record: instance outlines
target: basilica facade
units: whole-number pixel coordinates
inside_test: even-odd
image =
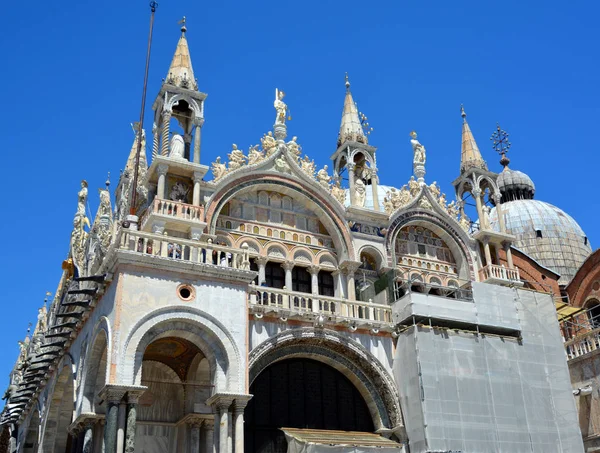
[[[462,147],[454,201],[447,200],[436,183],[426,183],[426,150],[413,131],[410,142],[413,152],[413,176],[400,189],[379,184],[376,149],[369,141],[369,125],[358,111],[347,78],[341,123],[330,165],[318,170],[295,137],[288,137],[285,93],[275,89],[273,129],[245,153],[234,144],[228,158],[204,165],[201,142],[206,94],[198,90],[184,27],[170,67],[152,108],[155,113],[151,134],[139,128],[113,199],[108,186],[100,192],[100,206],[92,223],[86,216],[87,182],[81,181],[69,252],[54,299],[40,309],[35,330],[23,341],[5,398],[7,402],[1,419],[10,452],[134,452],[253,453],[313,452],[584,452],[584,448],[555,302],[591,252],[589,241],[574,220],[556,207],[533,199],[535,188],[529,177],[509,167],[503,131],[496,131],[504,168],[499,174],[488,169],[462,111]],[[465,207],[468,198],[476,205],[471,219]],[[531,229],[531,219],[538,218],[545,225]]]

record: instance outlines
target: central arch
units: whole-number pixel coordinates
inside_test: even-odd
[[[403,422],[398,393],[391,375],[379,361],[361,345],[353,340],[336,332],[326,329],[316,329],[307,327],[285,331],[268,339],[252,350],[249,357],[250,385],[254,383],[260,374],[274,363],[289,359],[309,359],[318,361],[338,371],[349,381],[365,401],[375,430],[386,428],[395,430],[403,426]]]
[[[250,392],[253,396],[245,410],[245,451],[257,453],[283,453],[287,451],[285,437],[280,427],[370,432],[374,432],[374,426],[366,403],[359,391],[340,371],[320,361],[306,358],[289,358],[271,364],[258,375],[250,387]]]

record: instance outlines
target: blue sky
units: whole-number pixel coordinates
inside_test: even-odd
[[[464,103],[471,128],[492,171],[501,168],[488,140],[497,122],[512,135],[511,167],[529,173],[537,187],[536,198],[560,206],[580,223],[594,247],[600,245],[599,202],[595,190],[599,163],[597,134],[600,109],[598,86],[597,18],[600,8],[595,2],[521,1],[485,2],[468,0],[415,2],[395,1],[211,2],[162,0],[157,11],[148,93],[147,125],[152,123],[150,107],[169,66],[179,35],[178,19],[186,15],[194,69],[201,91],[208,93],[202,143],[202,162],[208,165],[218,155],[225,157],[234,142],[245,151],[273,126],[274,112],[272,106],[275,86],[286,91],[293,119],[288,125],[289,136],[296,135],[305,152],[322,167],[335,149],[344,94],[344,72],[349,72],[354,98],[375,129],[370,142],[377,147],[381,184],[400,186],[410,178],[412,158],[408,132],[415,129],[428,152],[426,181],[438,181],[450,200],[454,197],[450,182],[458,175],[461,137],[460,103]],[[18,354],[17,341],[25,335],[28,322],[34,322],[46,291],[54,292],[66,257],[80,179],[88,179],[93,214],[98,204],[96,188],[102,187],[110,170],[114,189],[134,137],[129,124],[138,120],[149,12],[146,0],[51,2],[33,1],[4,4],[0,21],[1,85],[4,89],[0,118],[5,200],[0,232],[4,241],[0,272],[5,319],[0,335],[0,384],[4,382]]]

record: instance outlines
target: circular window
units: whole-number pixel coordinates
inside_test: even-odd
[[[184,301],[189,301],[195,298],[195,291],[193,287],[189,285],[185,284],[181,285],[177,288],[177,293],[180,299]]]
[[[593,289],[594,291],[598,291],[600,288],[600,282],[597,281],[593,283]]]

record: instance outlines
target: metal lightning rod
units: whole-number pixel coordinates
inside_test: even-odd
[[[147,85],[150,60],[154,18],[156,9],[159,4],[155,1],[151,1],[149,5],[151,10],[150,26],[149,31],[147,51],[145,71],[140,116],[138,135],[138,140],[136,154],[135,166],[132,187],[133,191],[130,208],[130,215],[135,215],[136,211],[137,191],[137,184],[139,169],[138,170],[142,143],[142,137],[144,121],[144,115]]]

